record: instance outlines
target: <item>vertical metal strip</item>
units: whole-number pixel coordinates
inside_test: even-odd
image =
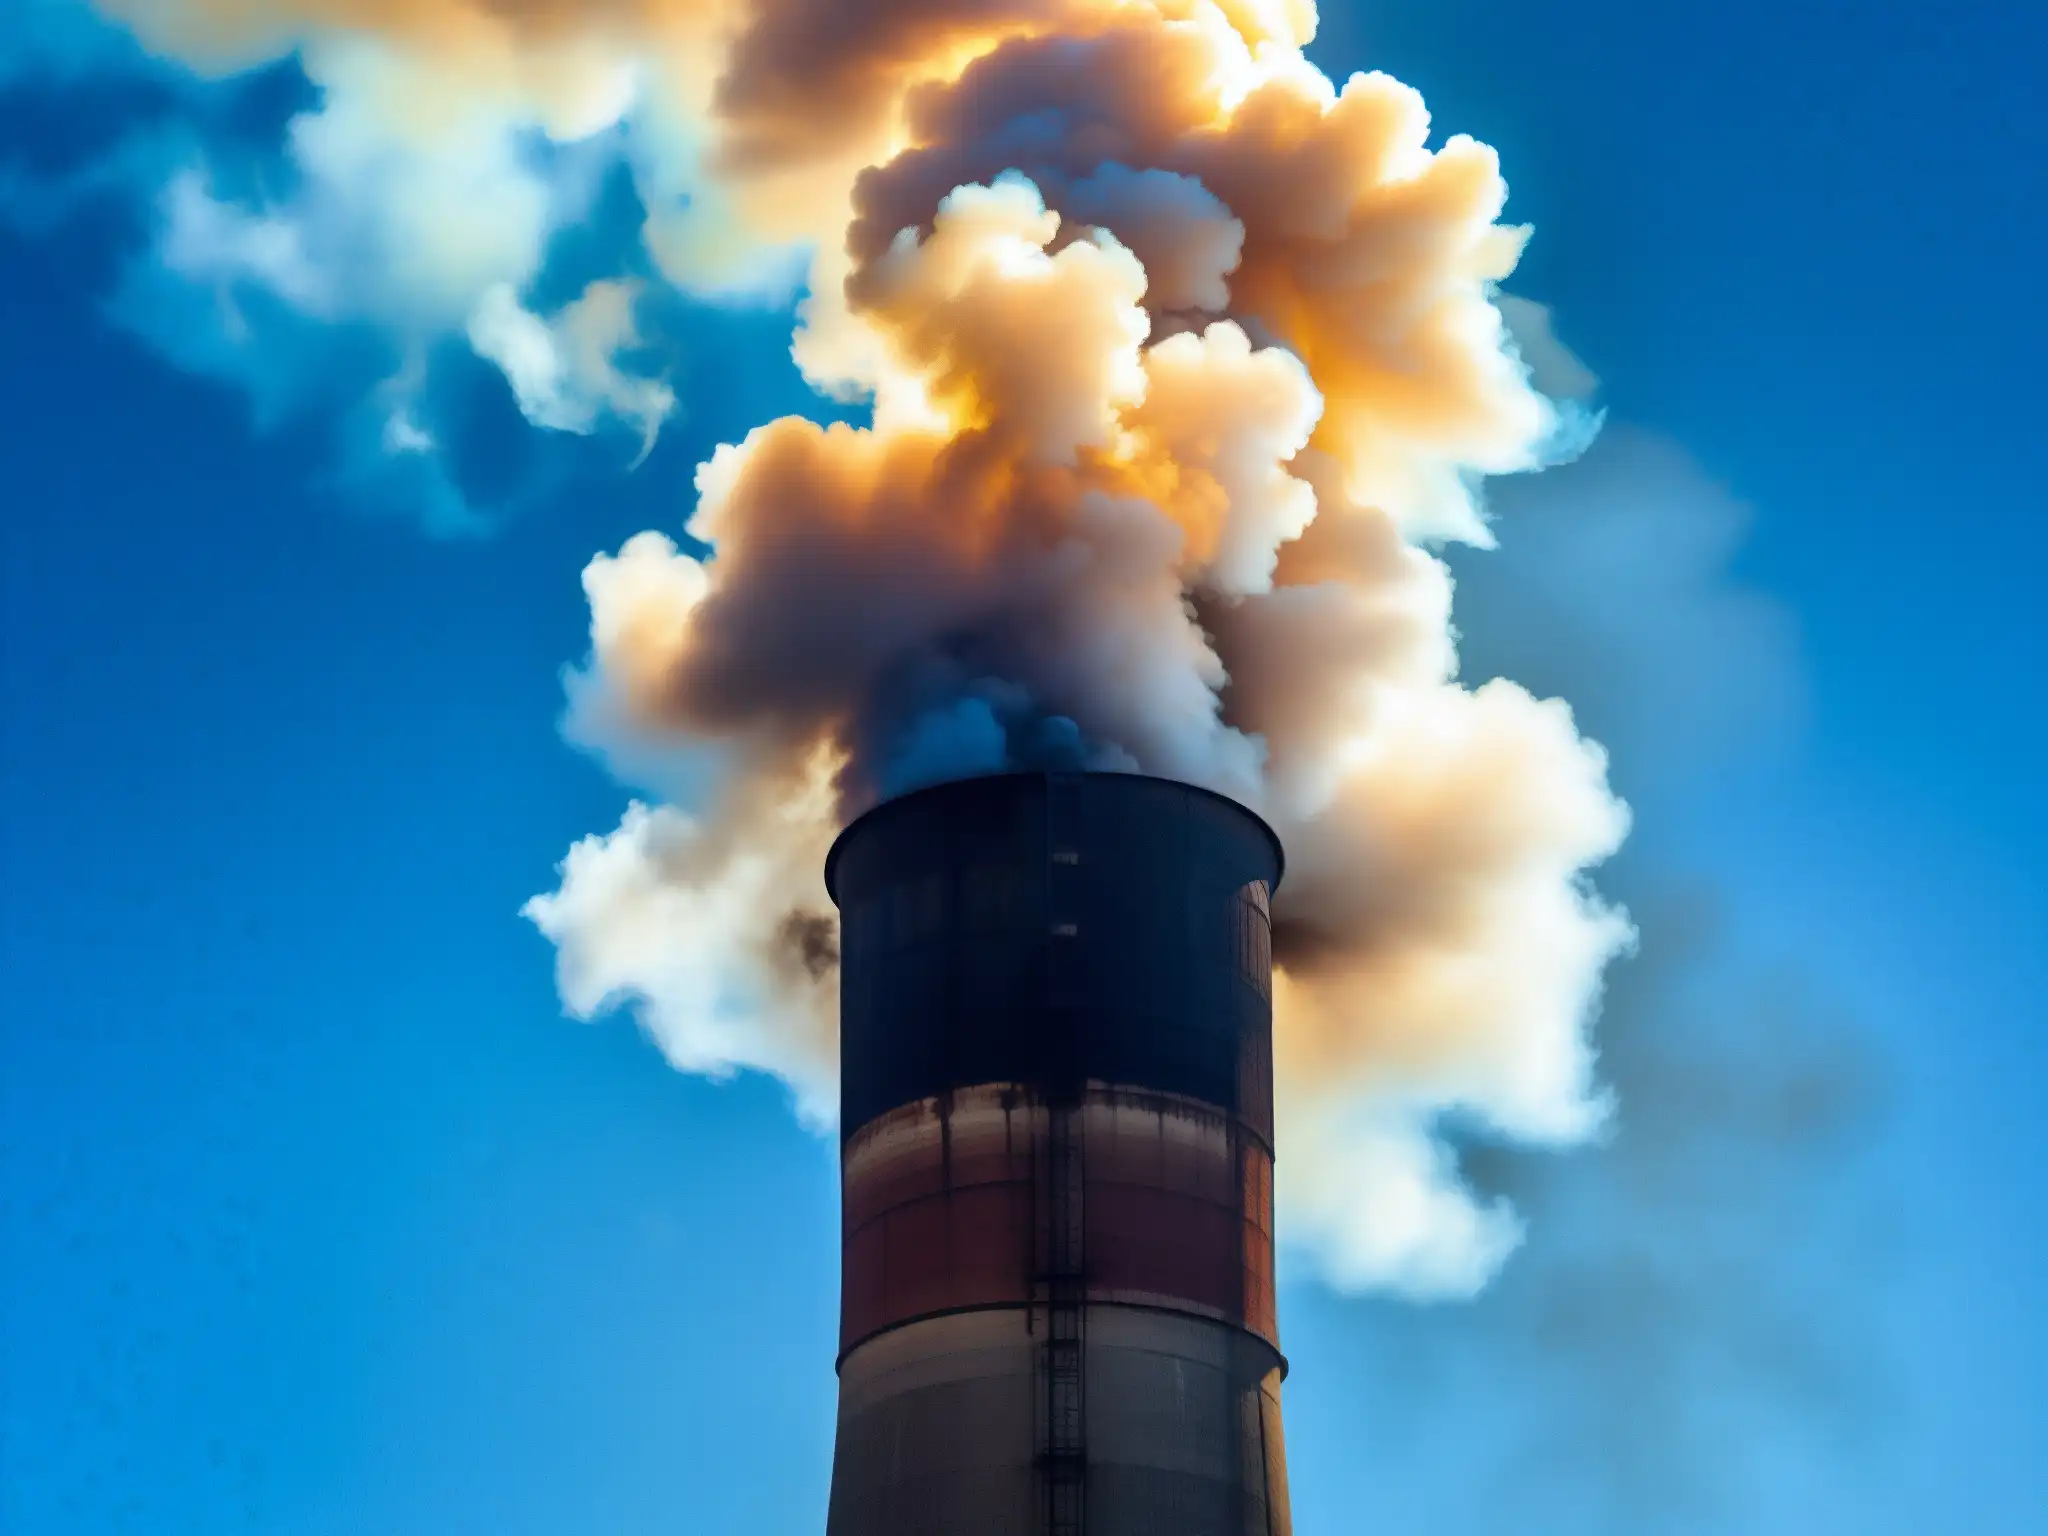
[[[1047,1152],[1044,1181],[1046,1211],[1044,1264],[1040,1289],[1044,1300],[1044,1439],[1045,1529],[1049,1536],[1086,1536],[1085,1209],[1084,1129],[1078,1044],[1081,935],[1079,903],[1080,784],[1073,778],[1055,775],[1047,781],[1047,910],[1049,922],[1045,1027],[1053,1034],[1060,1076],[1047,1083]]]

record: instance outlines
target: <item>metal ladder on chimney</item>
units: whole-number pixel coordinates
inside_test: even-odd
[[[1078,986],[1079,786],[1072,778],[1052,775],[1047,790],[1049,944],[1046,981],[1047,1028],[1056,1032],[1068,1070],[1047,1086],[1045,1161],[1039,1186],[1044,1192],[1039,1295],[1044,1326],[1042,1455],[1045,1536],[1085,1536],[1087,1468],[1085,1338],[1086,1300],[1084,1075],[1077,1069]]]

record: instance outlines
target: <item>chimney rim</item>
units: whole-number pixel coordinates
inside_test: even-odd
[[[873,821],[902,804],[959,789],[963,785],[992,781],[1038,780],[1049,783],[1055,780],[1131,780],[1165,784],[1223,803],[1251,820],[1271,843],[1275,864],[1273,891],[1277,891],[1284,878],[1286,866],[1285,847],[1277,832],[1263,816],[1233,796],[1200,784],[1168,776],[1120,770],[1080,770],[1064,772],[1040,769],[1023,769],[966,776],[925,785],[882,799],[854,818],[835,837],[824,862],[824,879],[828,895],[838,908],[837,873],[842,852],[856,832],[864,830]]]

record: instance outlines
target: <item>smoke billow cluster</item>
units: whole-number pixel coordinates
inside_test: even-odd
[[[1805,708],[1799,637],[1791,613],[1733,573],[1751,514],[1674,443],[1621,424],[1573,466],[1499,487],[1500,548],[1455,554],[1466,665],[1506,668],[1573,699],[1584,725],[1608,743],[1647,832],[1601,874],[1643,930],[1642,954],[1618,968],[1600,1016],[1601,1071],[1619,1107],[1597,1150],[1534,1159],[1466,1142],[1462,1161],[1473,1184],[1525,1213],[1530,1237],[1508,1272],[1469,1308],[1347,1308],[1291,1389],[1346,1400],[1328,1422],[1373,1421],[1357,1486],[1382,1490],[1375,1522],[1396,1528],[1421,1516],[1439,1532],[1626,1533],[1773,1530],[1802,1518],[1784,1499],[1783,1468],[1793,1462],[1851,1486],[1889,1416],[1886,1352],[1870,1330],[1891,1219],[1866,1188],[1867,1157],[1887,1116],[1890,1068],[1799,931],[1762,931],[1738,921],[1748,893],[1699,867],[1690,837],[1729,816],[1728,793],[1792,744]],[[1538,362],[1537,380],[1558,391],[1591,388],[1591,379]],[[1318,1332],[1313,1300],[1295,1326]],[[1542,317],[1512,316],[1521,335]]]
[[[1301,56],[1316,21],[1310,0],[190,0],[106,0],[155,45],[220,68],[295,47],[344,108],[429,166],[483,164],[494,122],[567,144],[620,125],[646,217],[640,239],[665,281],[694,294],[742,291],[796,250],[812,253],[793,355],[821,393],[873,405],[869,426],[773,420],[700,467],[689,544],[649,531],[588,566],[592,657],[572,683],[571,734],[674,803],[634,807],[615,831],[580,842],[529,914],[558,946],[563,1000],[578,1015],[629,1003],[680,1068],[777,1072],[816,1116],[831,1113],[833,947],[819,859],[835,828],[877,798],[925,780],[1030,763],[1133,768],[1210,785],[1261,810],[1291,850],[1276,917],[1285,1225],[1339,1283],[1432,1295],[1476,1290],[1518,1239],[1515,1213],[1470,1192],[1440,1131],[1447,1122],[1508,1142],[1563,1146],[1594,1135],[1606,1111],[1587,1034],[1603,968],[1631,933],[1585,878],[1623,839],[1627,817],[1565,704],[1459,678],[1441,543],[1488,544],[1481,478],[1542,467],[1585,437],[1580,418],[1535,390],[1494,301],[1527,233],[1499,222],[1506,192],[1492,151],[1460,137],[1432,149],[1421,99],[1384,75],[1333,85]],[[630,303],[603,287],[550,320],[494,284],[467,323],[536,421],[579,430],[608,412],[649,438],[672,401],[611,357],[633,334]],[[418,186],[393,191],[390,251],[409,253],[422,295],[546,222],[531,200],[468,201],[460,241]],[[238,226],[214,242],[301,272],[301,251]]]

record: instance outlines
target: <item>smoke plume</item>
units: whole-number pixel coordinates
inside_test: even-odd
[[[1134,768],[1212,786],[1261,810],[1291,851],[1276,910],[1284,1227],[1339,1284],[1425,1295],[1475,1291],[1518,1240],[1518,1217],[1463,1183],[1443,1128],[1550,1147],[1595,1136],[1606,1112],[1588,1034],[1603,969],[1631,929],[1586,883],[1628,821],[1565,703],[1459,677],[1443,543],[1489,544],[1482,478],[1541,468],[1585,441],[1585,418],[1535,389],[1495,300],[1528,232],[1499,223],[1506,191],[1492,150],[1457,136],[1434,148],[1420,97],[1382,74],[1334,85],[1302,57],[1316,20],[1311,0],[103,0],[152,46],[222,71],[296,48],[328,95],[301,148],[324,175],[304,197],[367,209],[360,219],[250,220],[187,187],[190,258],[266,265],[309,306],[350,304],[345,275],[387,270],[413,315],[462,326],[538,425],[577,432],[614,417],[649,442],[673,398],[614,359],[636,337],[629,289],[600,285],[550,317],[520,299],[538,241],[569,202],[535,193],[517,134],[561,148],[613,132],[646,213],[639,241],[663,281],[695,295],[755,292],[797,252],[811,253],[793,356],[822,395],[872,405],[866,426],[776,419],[701,465],[687,540],[648,531],[590,562],[591,658],[572,679],[569,733],[659,798],[569,852],[558,889],[526,909],[557,946],[564,1004],[579,1016],[627,1004],[681,1069],[779,1073],[815,1118],[831,1114],[834,946],[819,857],[836,828],[878,798],[931,779],[1021,765]],[[317,237],[347,228],[353,262],[326,256]],[[408,177],[379,179],[402,145]]]
[[[1788,1463],[1853,1486],[1891,1418],[1891,1364],[1870,1323],[1887,1283],[1891,1217],[1865,1177],[1892,1104],[1892,1067],[1803,933],[1741,923],[1751,893],[1699,864],[1699,830],[1728,824],[1728,792],[1794,746],[1804,713],[1804,669],[1794,615],[1735,573],[1751,514],[1673,442],[1619,423],[1575,465],[1499,488],[1500,549],[1457,552],[1463,657],[1571,695],[1584,725],[1610,744],[1645,831],[1601,876],[1643,929],[1642,954],[1617,968],[1600,1017],[1601,1067],[1619,1108],[1598,1151],[1531,1159],[1464,1142],[1462,1163],[1474,1184],[1524,1212],[1530,1236],[1508,1272],[1468,1308],[1325,1307],[1305,1294],[1291,1314],[1306,1365],[1290,1381],[1304,1425],[1367,1423],[1367,1453],[1347,1448],[1362,1525],[1583,1536],[1795,1529],[1812,1519],[1783,1489]],[[1531,350],[1539,382],[1556,389],[1590,390],[1591,379],[1549,371]],[[1519,336],[1543,317],[1512,315]]]

